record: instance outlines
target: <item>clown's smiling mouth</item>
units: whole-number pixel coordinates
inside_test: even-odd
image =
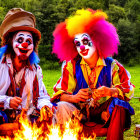
[[[83,56],[86,56],[88,53],[89,49],[86,49],[80,52]]]
[[[21,48],[23,49],[19,48],[19,51],[22,53],[26,54],[26,53],[30,50],[26,49]]]

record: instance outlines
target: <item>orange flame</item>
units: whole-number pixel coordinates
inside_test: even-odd
[[[20,129],[13,132],[14,136],[12,138],[8,136],[4,137],[0,137],[0,140],[66,140],[70,139],[73,140],[93,140],[96,138],[96,134],[93,133],[93,135],[87,138],[88,137],[85,137],[83,132],[82,131],[83,127],[82,126],[77,119],[72,119],[64,125],[63,126],[59,125],[48,124],[46,121],[39,122],[35,122],[32,124],[24,113],[26,112],[22,112],[19,119],[19,122],[21,125]]]

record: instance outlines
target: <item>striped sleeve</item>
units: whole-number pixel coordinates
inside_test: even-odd
[[[53,96],[51,100],[52,102],[57,99],[59,99],[60,95],[64,93],[72,94],[74,92],[76,85],[75,75],[74,77],[75,73],[75,62],[73,61],[68,61],[70,62],[65,63],[67,62],[63,62],[62,67],[62,74],[60,78],[55,85],[53,89],[54,89],[54,92]]]
[[[133,86],[131,82],[130,81],[130,77],[131,79],[130,73],[118,62],[117,61],[113,61],[112,66],[112,85],[118,89],[119,91],[119,97],[124,100],[127,101],[128,101],[133,97],[134,93],[134,84]]]

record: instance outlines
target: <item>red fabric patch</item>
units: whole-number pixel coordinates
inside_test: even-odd
[[[13,76],[10,69],[9,70],[9,74],[11,82],[10,86],[9,87],[7,93],[8,96],[16,96],[16,91],[15,82],[13,78]]]
[[[62,90],[67,91],[68,87],[69,73],[70,72],[66,69],[67,65],[65,65],[63,73],[62,85],[61,83]]]
[[[39,96],[39,86],[37,78],[37,76],[35,76],[33,83],[33,103],[36,107],[37,105],[37,100]]]
[[[25,71],[27,70],[24,70],[24,73],[21,80],[19,92],[19,96],[22,97],[23,90],[26,83],[25,80]]]

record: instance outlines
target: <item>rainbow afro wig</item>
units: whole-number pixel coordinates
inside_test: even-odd
[[[112,24],[107,21],[106,22],[107,17],[106,13],[103,12],[99,10],[93,11],[95,10],[89,9],[85,9],[87,10],[81,9],[83,10],[77,10],[75,14],[76,15],[71,16],[63,22],[57,25],[53,33],[54,38],[53,49],[53,53],[55,53],[60,60],[61,61],[65,60],[67,61],[71,60],[77,56],[79,54],[78,53],[75,46],[74,45],[73,41],[76,34],[85,33],[87,33],[91,38],[95,46],[98,51],[100,56],[105,58],[109,56],[113,56],[113,55],[118,53],[118,49],[119,41],[118,35],[116,31],[116,29]]]

